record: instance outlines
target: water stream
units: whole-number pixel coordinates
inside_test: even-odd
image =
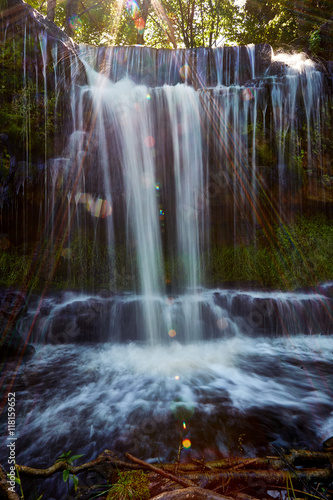
[[[271,184],[278,186],[269,208],[280,223],[288,211],[286,189],[299,192],[301,176],[294,175],[305,156],[308,176],[323,162],[320,138],[323,125],[323,76],[315,63],[301,56],[273,56],[270,47],[247,46],[211,50],[185,51],[158,51],[141,47],[101,48],[81,47],[79,59],[74,58],[70,65],[71,85],[68,91],[69,134],[59,155],[45,160],[45,200],[40,202],[47,212],[41,220],[51,246],[60,240],[67,243],[60,256],[68,261],[68,274],[71,274],[70,248],[78,234],[91,245],[86,247],[85,261],[94,260],[101,240],[106,243],[112,273],[104,278],[108,285],[104,291],[66,291],[30,298],[28,315],[20,325],[21,335],[36,346],[36,355],[18,370],[14,388],[17,395],[17,462],[41,467],[50,465],[61,452],[71,449],[88,461],[106,448],[121,453],[128,451],[146,460],[174,460],[181,439],[188,438],[192,445],[183,452],[183,458],[214,459],[224,455],[272,454],[272,446],[319,449],[321,441],[333,435],[333,397],[332,283],[311,290],[286,293],[254,290],[205,288],[205,271],[210,259],[210,244],[228,240],[235,247],[246,239],[251,242],[266,214],[259,204],[259,196],[269,179],[263,175],[274,164]],[[58,57],[57,49],[48,53],[46,40],[39,38],[44,78],[45,125],[48,113],[47,57]],[[133,290],[116,294],[121,269],[130,268]],[[45,482],[49,500],[61,498],[63,485]],[[57,110],[62,67],[52,61]],[[80,61],[85,69],[85,81],[76,81]],[[30,130],[25,122],[25,140],[28,148]],[[3,374],[5,384],[10,382],[11,372]],[[270,139],[269,152],[260,146]],[[120,257],[114,249],[123,248]]]

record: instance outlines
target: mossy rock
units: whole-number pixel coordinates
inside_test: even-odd
[[[148,486],[149,482],[148,476],[142,471],[137,471],[133,471],[119,472],[118,478],[118,482],[113,485],[109,493],[108,492],[107,500],[128,500],[132,499],[141,500],[145,500],[150,498],[150,494]]]

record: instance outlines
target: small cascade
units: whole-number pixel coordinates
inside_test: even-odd
[[[306,155],[308,172],[322,164],[320,139],[321,135],[321,100],[323,84],[323,75],[318,69],[315,63],[301,54],[278,54],[271,60],[284,64],[283,74],[273,78],[271,95],[274,124],[276,134],[277,156],[280,184],[280,194],[284,189],[285,185],[289,180],[292,172],[296,173],[299,169],[302,158]],[[302,127],[306,128],[306,137],[302,136],[301,131]],[[313,148],[317,152],[314,158],[312,152]],[[300,185],[294,187],[299,190]],[[304,110],[302,115],[300,109]]]
[[[252,45],[236,47],[219,47],[212,49],[204,48],[168,50],[137,46],[113,47],[102,47],[96,48],[89,46],[80,46],[80,56],[93,68],[115,82],[127,77],[136,83],[154,87],[166,85],[176,85],[180,83],[188,83],[198,88],[214,87],[218,85],[243,85],[254,77],[255,73],[261,74],[270,66],[271,48],[268,44]]]
[[[46,297],[39,303],[37,309],[32,303],[29,313],[22,326],[22,334],[29,331],[29,324],[34,323],[33,338],[29,340],[39,344],[73,344],[103,342],[125,343],[129,341],[147,341],[147,311],[154,311],[158,317],[154,332],[155,338],[161,344],[193,342],[200,340],[200,333],[207,340],[225,340],[231,338],[262,338],[271,339],[275,337],[306,335],[331,335],[333,331],[332,313],[333,309],[332,283],[313,291],[292,293],[226,290],[205,290],[179,295],[162,295],[148,296],[128,294],[115,296],[105,291],[93,296],[76,294],[68,292],[62,296]]]

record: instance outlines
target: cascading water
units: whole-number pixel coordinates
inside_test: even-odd
[[[21,335],[36,346],[36,355],[19,371],[16,383],[18,402],[18,462],[45,467],[58,455],[69,448],[83,454],[86,462],[106,448],[135,453],[143,458],[171,460],[178,447],[179,431],[192,441],[192,449],[182,452],[191,458],[217,458],[224,453],[237,453],[240,435],[244,435],[244,453],[270,453],[270,444],[311,448],[332,434],[332,403],[332,284],[323,286],[306,293],[205,289],[205,272],[209,264],[211,243],[253,241],[258,227],[271,222],[269,216],[280,223],[286,213],[286,189],[300,193],[302,175],[295,175],[303,158],[309,178],[325,160],[320,137],[323,129],[323,77],[314,63],[301,57],[273,56],[269,46],[232,47],[215,49],[160,51],[142,47],[80,48],[80,56],[60,57],[60,51],[39,37],[43,81],[35,85],[47,100],[55,89],[56,99],[53,114],[64,113],[61,97],[66,79],[68,121],[63,140],[44,163],[45,200],[39,201],[40,233],[46,225],[50,248],[62,242],[48,276],[56,275],[56,265],[64,265],[72,275],[77,247],[88,266],[80,272],[89,274],[89,262],[99,261],[101,240],[108,253],[108,268],[101,270],[104,287],[94,286],[96,276],[91,276],[91,289],[52,294],[31,298],[28,315],[20,325]],[[44,153],[49,135],[46,124],[51,111],[51,99],[44,109]],[[51,486],[48,498],[62,498],[61,486]],[[129,278],[125,293],[114,294],[128,274]],[[52,77],[47,75],[46,64],[53,65]],[[11,379],[5,373],[4,382],[9,384]],[[27,129],[25,151],[29,146]]]

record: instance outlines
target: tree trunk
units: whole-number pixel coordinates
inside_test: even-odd
[[[75,33],[75,23],[78,13],[79,0],[67,0],[66,9],[65,31],[68,36],[73,37]]]
[[[150,0],[143,0],[142,5],[142,14],[141,18],[143,19],[144,23],[142,23],[143,25],[143,29],[141,30],[138,30],[137,37],[137,44],[142,45],[144,45],[144,32],[146,23],[148,16],[150,4]]]
[[[53,22],[54,22],[56,5],[56,0],[47,0],[47,19],[48,19]]]

